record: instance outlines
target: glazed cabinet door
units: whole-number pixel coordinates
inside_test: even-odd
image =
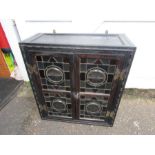
[[[27,52],[22,54],[26,61],[26,65],[34,93],[42,118],[49,119],[47,118],[58,119],[73,119],[75,115],[75,107],[74,102],[71,101],[73,100],[72,93],[73,90],[72,85],[72,79],[74,78],[73,69],[74,65],[73,60],[73,55],[71,54],[63,54],[59,51],[55,50],[49,50],[41,49],[37,50],[31,49],[26,49]]]
[[[115,103],[114,99],[118,90],[119,85],[121,81],[121,75],[123,72],[123,65],[125,58],[123,54],[116,54],[112,53],[112,54],[104,52],[102,55],[102,53],[90,54],[79,54],[78,57],[78,64],[77,70],[78,72],[76,73],[79,80],[79,85],[78,89],[79,99],[77,103],[77,119],[87,121],[89,124],[89,120],[90,121],[113,124],[112,123],[114,118],[115,113],[114,108],[116,103]]]

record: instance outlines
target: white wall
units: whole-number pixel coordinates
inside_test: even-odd
[[[105,28],[109,30],[112,33],[125,33],[134,43],[137,47],[137,50],[135,56],[129,76],[126,86],[127,87],[146,88],[155,88],[155,59],[154,61],[155,55],[154,37],[155,35],[155,22],[153,23],[139,23],[135,22],[137,23],[105,23]]]
[[[109,20],[117,21],[115,20],[128,21],[151,21],[155,20],[154,16],[155,12],[154,5],[154,1],[149,0],[145,1],[137,1],[133,0],[127,1],[120,0],[114,1],[110,0],[106,1],[101,0],[91,0],[87,1],[80,0],[76,1],[72,0],[56,1],[50,1],[48,0],[40,2],[36,1],[26,1],[21,3],[17,3],[18,5],[11,7],[16,2],[10,2],[8,8],[10,11],[10,13],[4,12],[3,7],[0,11],[0,14],[10,18],[15,18],[17,25],[22,40],[36,33],[41,32],[52,32],[55,28],[57,33],[63,32],[66,33],[103,33],[107,30],[109,30],[109,33],[125,33],[133,42],[137,47],[137,51],[135,57],[127,83],[126,87],[143,88],[155,88],[155,70],[154,72],[155,63],[154,59],[155,55],[154,39],[155,33],[155,22],[148,22],[146,23],[142,22],[138,23],[134,22],[119,23],[103,22]],[[26,19],[51,20],[72,20],[72,23],[29,23],[25,22]],[[4,2],[7,4],[7,0]],[[25,72],[23,75],[25,76]]]

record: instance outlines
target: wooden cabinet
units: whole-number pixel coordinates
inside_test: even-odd
[[[127,38],[125,35],[119,34],[43,34],[38,34],[30,38],[21,42],[20,46],[35,97],[40,113],[42,119],[46,119],[66,121],[70,122],[92,124],[109,126],[113,125],[116,114],[127,78],[132,62],[136,48]]]

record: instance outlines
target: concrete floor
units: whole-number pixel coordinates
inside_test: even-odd
[[[67,123],[52,121],[41,120],[38,111],[31,89],[29,84],[24,84],[18,92],[16,97],[6,106],[0,111],[0,134],[58,134],[114,134],[155,134],[155,90],[136,90],[138,89],[130,90],[126,90],[121,101],[114,125],[113,127],[108,127],[88,125],[77,124]]]

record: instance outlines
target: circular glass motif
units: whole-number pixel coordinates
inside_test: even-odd
[[[52,105],[53,109],[59,112],[67,110],[66,109],[66,105],[64,100],[59,99],[55,99],[54,101],[53,99]]]
[[[101,109],[100,104],[96,102],[89,102],[88,104],[87,102],[86,109],[87,113],[93,114],[97,114],[100,113]]]
[[[107,74],[105,70],[101,68],[97,67],[93,68],[92,68],[88,70],[87,75],[87,80],[88,84],[92,86],[97,86],[95,87],[103,85],[105,82],[107,78]]]
[[[49,82],[56,84],[58,84],[62,82],[63,81],[63,77],[64,77],[62,69],[56,66],[50,66],[46,68],[46,76]]]

